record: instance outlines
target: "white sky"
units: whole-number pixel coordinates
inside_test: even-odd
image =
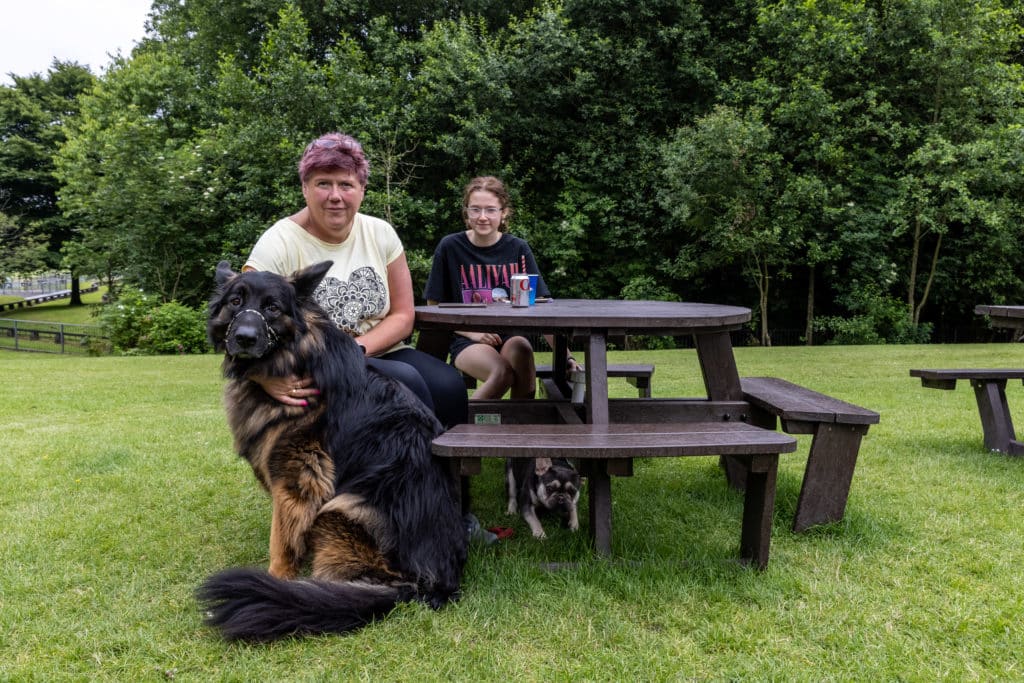
[[[37,73],[45,75],[55,58],[65,61],[75,61],[88,67],[96,75],[100,75],[111,61],[109,54],[130,55],[131,50],[145,34],[145,23],[152,0],[0,0],[0,85],[13,85],[8,73],[25,76]]]

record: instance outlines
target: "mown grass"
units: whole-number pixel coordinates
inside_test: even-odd
[[[388,618],[348,637],[315,637],[259,646],[225,644],[203,625],[192,592],[206,575],[225,566],[266,564],[269,504],[246,465],[233,454],[220,402],[219,360],[213,356],[81,358],[2,353],[0,392],[0,680],[656,680],[985,680],[1021,678],[1024,537],[1018,517],[1024,503],[1024,460],[985,452],[973,396],[967,385],[950,392],[924,389],[907,374],[910,367],[1020,366],[1022,346],[990,345],[737,349],[743,375],[779,375],[881,412],[863,444],[845,520],[800,534],[790,532],[809,437],[800,436],[801,450],[782,459],[770,565],[761,573],[736,563],[742,497],[728,489],[714,458],[638,462],[634,478],[614,480],[614,561],[595,560],[582,538],[554,528],[546,542],[533,541],[521,521],[504,518],[500,463],[491,463],[474,483],[475,510],[485,525],[514,525],[514,538],[471,552],[461,602],[436,613],[419,605],[402,605]],[[612,362],[655,362],[655,396],[700,395],[702,384],[693,351],[613,352]],[[1006,389],[1020,423],[1024,388],[1017,382]],[[633,395],[625,382],[612,381],[614,395]],[[552,562],[575,563],[573,569],[545,570]]]
[[[97,320],[93,313],[99,308],[102,297],[108,288],[104,286],[93,292],[86,292],[82,294],[83,306],[71,306],[68,299],[55,300],[34,305],[30,307],[0,311],[0,317],[31,321],[62,323],[67,324],[97,324]],[[0,297],[0,303],[11,303],[25,298],[5,295]]]

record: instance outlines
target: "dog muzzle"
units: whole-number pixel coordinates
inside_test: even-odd
[[[230,323],[225,334],[224,345],[228,354],[235,357],[250,358],[261,358],[278,344],[278,337],[265,318],[260,312],[254,309],[245,309],[235,314]]]

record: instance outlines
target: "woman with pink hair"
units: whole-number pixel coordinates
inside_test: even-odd
[[[328,133],[308,144],[297,167],[306,206],[296,213],[278,221],[260,237],[245,264],[244,270],[265,270],[285,275],[328,259],[334,263],[315,292],[317,302],[340,328],[354,337],[366,355],[368,365],[402,382],[433,410],[445,428],[467,421],[468,412],[466,388],[458,371],[443,362],[404,343],[414,329],[414,299],[411,276],[401,240],[388,222],[359,212],[369,178],[369,163],[359,142],[347,134]],[[268,394],[289,405],[305,405],[305,399],[318,391],[306,378],[261,377],[256,379]]]

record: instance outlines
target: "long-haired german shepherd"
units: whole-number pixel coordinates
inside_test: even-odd
[[[210,577],[197,592],[210,624],[218,628],[225,638],[261,641],[296,634],[349,631],[389,612],[400,601],[421,600],[436,609],[457,598],[468,541],[450,475],[430,453],[431,440],[443,430],[431,412],[400,384],[368,368],[358,344],[329,320],[314,300],[313,293],[332,263],[324,262],[296,272],[289,279],[269,272],[233,273],[226,261],[217,267],[217,290],[209,306],[208,335],[216,350],[224,352],[225,402],[236,450],[247,461],[272,500],[269,570],[233,568]],[[305,407],[286,406],[269,396],[251,376],[310,376],[321,393]],[[297,578],[304,559],[311,564],[310,578]]]

